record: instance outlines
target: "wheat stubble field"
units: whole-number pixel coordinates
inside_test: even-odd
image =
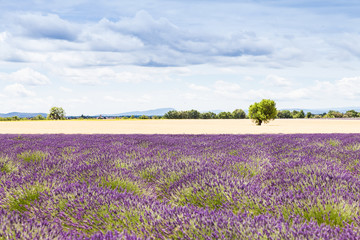
[[[360,120],[315,119],[277,119],[269,123],[261,126],[257,126],[248,119],[240,120],[234,120],[227,120],[85,120],[81,121],[77,120],[71,121],[30,121],[8,122],[0,122],[0,133],[5,134],[53,134],[57,133],[72,134],[249,134],[304,133],[360,133]]]

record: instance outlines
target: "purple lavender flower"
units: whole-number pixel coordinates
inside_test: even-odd
[[[302,134],[280,135],[69,135],[0,135],[0,239],[360,239],[360,134]]]

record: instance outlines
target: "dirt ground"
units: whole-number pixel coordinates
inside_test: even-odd
[[[360,120],[336,119],[277,119],[261,126],[256,126],[252,121],[247,119],[237,120],[230,119],[228,120],[76,120],[54,121],[22,121],[0,122],[0,134],[51,134],[55,133],[74,134],[257,134],[270,133],[268,134],[287,133],[360,133]]]

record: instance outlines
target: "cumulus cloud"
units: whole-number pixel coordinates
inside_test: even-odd
[[[34,70],[30,68],[24,68],[10,74],[6,73],[0,73],[0,79],[7,81],[10,81],[27,85],[36,86],[50,84],[50,81],[48,77],[41,73]]]
[[[30,68],[23,68],[18,71],[11,74],[10,73],[10,78],[14,81],[16,82],[34,86],[39,85],[45,85],[50,83],[50,81],[48,77]]]
[[[288,101],[295,101],[307,99],[317,100],[329,99],[333,98],[354,100],[355,99],[360,99],[360,77],[346,77],[333,82],[327,81],[315,81],[315,84],[311,86],[299,88],[289,88],[285,91],[280,90],[258,89],[252,89],[245,94],[246,98],[253,99],[266,98],[270,98],[275,100]]]
[[[216,81],[214,85],[214,92],[225,96],[232,96],[235,95],[233,94],[238,95],[235,93],[242,89],[240,85],[236,83],[228,82],[220,80],[218,81]]]
[[[64,87],[60,87],[59,89],[64,92],[68,92],[69,93],[73,92],[73,90],[69,88]]]
[[[272,74],[268,74],[270,75],[267,75],[265,81],[263,81],[263,83],[269,86],[282,87],[287,87],[291,86],[291,82],[285,78]]]
[[[186,98],[189,99],[194,98],[199,95],[200,92],[207,94],[215,95],[219,95],[222,97],[239,98],[240,92],[241,94],[241,89],[242,89],[240,85],[236,83],[220,80],[219,80],[208,86],[193,84],[188,84],[188,88],[192,90],[197,92],[199,94],[191,93],[187,93]]]
[[[0,41],[6,41],[9,53],[0,55],[3,60],[14,61],[34,62],[39,61],[70,66],[113,65],[126,64],[153,67],[183,66],[188,65],[215,62],[218,57],[231,58],[245,56],[258,56],[269,55],[274,50],[269,41],[258,37],[254,33],[240,32],[225,36],[221,34],[206,32],[201,32],[182,28],[174,24],[164,17],[156,19],[146,11],[141,10],[133,17],[121,18],[117,21],[104,18],[98,22],[78,23],[65,20],[54,14],[29,14],[15,15],[7,19],[7,27],[10,32],[0,34]]]
[[[5,93],[6,93],[11,96],[16,97],[30,97],[35,96],[35,93],[31,91],[26,89],[23,84],[15,83],[15,84],[9,85],[4,88]]]
[[[65,68],[60,71],[59,72],[60,76],[64,78],[66,80],[73,83],[92,85],[102,84],[111,80],[117,79],[117,75],[113,69],[104,67],[106,68],[97,68],[81,69],[69,68]]]
[[[183,75],[188,73],[188,68],[151,68],[134,66],[128,67],[104,67],[82,68],[63,68],[55,70],[55,74],[64,80],[72,83],[88,85],[97,85],[123,83],[129,83],[152,82],[160,83],[160,82],[173,80],[176,79],[173,75]]]
[[[118,98],[110,96],[105,96],[104,99],[108,101],[115,102],[125,102],[125,100],[121,98]]]
[[[5,41],[8,37],[8,33],[6,32],[1,32],[0,35],[0,42],[5,42]]]
[[[127,99],[116,97],[111,96],[109,95],[104,97],[105,100],[108,101],[116,103],[133,102],[143,103],[147,103],[151,101],[153,97],[148,94],[143,94],[145,95],[139,96],[135,99]]]
[[[136,101],[140,103],[147,103],[151,101],[152,100],[152,96],[148,94],[143,94],[145,95],[140,96]]]
[[[143,10],[141,10],[132,18],[124,18],[116,22],[112,22],[108,20],[104,19],[99,24],[108,28],[114,30],[113,31],[127,34],[136,36],[143,40],[147,44],[151,45],[160,44],[166,44],[172,42],[177,39],[182,35],[178,27],[173,24],[165,18],[161,18],[156,21],[150,14]]]
[[[335,85],[336,85],[336,87],[345,97],[353,99],[354,98],[359,98],[360,96],[360,77],[350,77],[346,78],[343,78],[337,81]]]
[[[311,97],[311,92],[309,89],[305,88],[301,88],[297,89],[292,89],[287,91],[283,91],[264,89],[252,89],[244,93],[244,94],[241,99],[249,99],[253,100],[266,99],[270,99],[282,101],[295,101],[307,99]]]
[[[89,98],[84,96],[85,97],[77,98],[61,99],[60,101],[64,103],[71,104],[81,104],[88,103],[90,102]]]
[[[101,25],[94,25],[96,26],[91,26],[82,32],[80,36],[79,35],[79,40],[85,43],[88,49],[93,51],[116,52],[127,52],[137,50],[139,50],[144,47],[143,42],[138,38],[131,35],[122,34],[121,32],[116,32],[109,29],[105,28]]]
[[[208,91],[211,89],[208,87],[195,84],[191,83],[193,84],[189,84],[189,88],[196,91]]]
[[[59,74],[64,79],[73,83],[83,84],[94,85],[102,84],[112,82],[134,82],[151,81],[154,79],[147,74],[125,71],[117,71],[109,67],[97,67],[99,68],[78,69],[72,68],[68,68],[62,69]]]

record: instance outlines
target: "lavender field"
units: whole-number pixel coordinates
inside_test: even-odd
[[[360,239],[360,134],[219,135],[0,135],[0,239],[294,239]]]

